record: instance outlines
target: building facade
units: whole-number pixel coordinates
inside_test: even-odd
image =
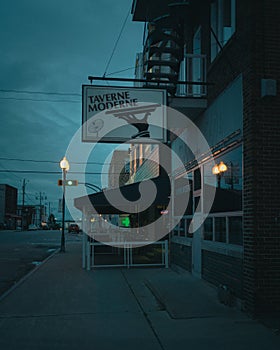
[[[17,188],[15,188],[9,185],[5,184],[0,184],[0,222],[1,228],[11,229],[15,229],[19,226],[21,226],[20,221],[21,218],[17,215]]]
[[[130,176],[129,183],[137,182],[145,180],[156,177],[160,175],[159,166],[159,148],[157,144],[147,144],[137,143],[131,144],[130,151]]]
[[[116,188],[125,184],[129,179],[129,152],[126,150],[115,150],[113,153],[110,163],[108,179],[108,187],[109,189]]]
[[[216,168],[210,167],[206,159],[195,164],[185,142],[175,138],[171,139],[171,147],[184,161],[184,169],[173,168],[175,192],[180,192],[184,186],[184,178],[190,182],[191,203],[180,223],[172,232],[171,256],[173,262],[218,286],[223,285],[235,299],[240,300],[244,309],[253,315],[271,310],[280,310],[280,245],[279,224],[280,220],[279,175],[280,130],[279,125],[279,83],[280,61],[279,34],[280,2],[275,0],[194,0],[184,1],[162,0],[134,0],[132,6],[132,20],[145,22],[145,41],[142,58],[144,86],[167,88],[169,95],[169,106],[179,111],[192,120],[205,136],[214,157]],[[207,179],[210,173],[217,177],[215,200],[210,210],[197,206],[208,184]],[[190,234],[188,228],[195,210],[204,215],[204,224],[196,233]]]
[[[29,226],[30,225],[34,225],[39,228],[41,227],[42,222],[46,222],[47,217],[46,214],[46,207],[43,205],[23,205],[25,206],[20,205],[19,204],[17,208],[18,214],[22,219],[22,228],[23,230],[27,230]]]

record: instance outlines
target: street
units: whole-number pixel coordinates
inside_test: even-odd
[[[10,288],[30,271],[38,265],[51,254],[60,247],[61,231],[55,230],[40,230],[36,231],[0,231],[0,296]],[[66,251],[67,249],[67,242],[75,242],[81,240],[81,236],[76,234],[68,234],[66,231]]]

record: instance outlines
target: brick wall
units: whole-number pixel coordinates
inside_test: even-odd
[[[245,302],[245,307],[248,312],[255,315],[264,311],[280,309],[280,182],[279,178],[280,170],[280,115],[279,83],[280,77],[280,48],[279,44],[280,22],[280,0],[237,0],[237,21],[236,32],[224,48],[212,63],[209,61],[208,81],[215,84],[208,88],[209,105],[237,75],[242,74],[243,80],[243,106],[244,160],[244,196],[243,200],[244,218],[244,268],[243,272],[244,286],[243,294]],[[277,80],[277,96],[261,98],[261,78],[268,78]],[[210,34],[206,24],[206,28],[203,32],[203,36],[208,45],[203,48],[209,55],[210,43]]]
[[[226,285],[236,298],[242,299],[243,297],[242,281],[243,269],[243,264],[241,259],[209,251],[203,250],[202,253],[202,276],[204,279],[217,286],[221,284]]]
[[[255,20],[251,28],[251,42],[250,63],[244,74],[244,216],[244,293],[246,309],[253,314],[271,310],[280,310],[280,195],[280,183],[279,179],[280,169],[280,130],[279,125],[280,121],[279,114],[280,109],[279,90],[278,96],[261,98],[261,78],[271,78],[277,80],[279,89],[280,68],[279,64],[280,60],[279,34],[280,2],[276,0],[266,0],[252,3],[250,8]]]

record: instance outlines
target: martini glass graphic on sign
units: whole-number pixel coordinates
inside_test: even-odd
[[[108,114],[112,114],[116,117],[124,120],[129,124],[133,126],[138,130],[137,134],[131,136],[131,138],[150,137],[148,118],[160,105],[158,104],[148,104],[150,105],[139,106],[132,108],[126,108],[119,110],[110,110],[105,113]],[[141,118],[137,117],[135,116],[143,114],[145,115]]]
[[[95,135],[93,136],[98,137],[98,132],[102,129],[104,125],[104,121],[101,119],[97,119],[93,121],[89,124],[88,129],[89,132],[95,134]]]

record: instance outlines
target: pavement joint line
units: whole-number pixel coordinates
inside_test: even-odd
[[[80,312],[66,313],[48,314],[28,315],[0,315],[0,320],[5,319],[19,319],[38,318],[49,318],[53,317],[82,316],[93,316],[103,314],[109,314],[113,315],[116,314],[120,314],[120,311],[116,311],[112,312],[113,311],[109,311],[107,312]],[[124,314],[134,314],[137,312],[123,311],[121,312]]]
[[[34,273],[41,267],[50,259],[56,254],[59,252],[60,248],[58,248],[46,258],[39,264],[37,265],[30,271],[25,275],[18,281],[5,292],[0,296],[0,303],[3,300],[18,287],[22,284]]]
[[[164,300],[162,300],[162,298],[160,294],[153,286],[151,282],[148,280],[146,280],[145,283],[146,286],[150,291],[156,299],[159,304],[162,305],[163,311],[166,311],[169,317],[174,320],[183,320],[202,319],[206,319],[210,318],[215,319],[224,318],[223,316],[211,315],[212,314],[208,315],[202,316],[204,315],[196,316],[192,316],[178,317],[174,317],[170,311],[169,311],[167,306],[166,305],[166,301]]]
[[[165,311],[167,312],[166,306],[164,302],[163,302],[158,294],[158,293],[155,292],[154,289],[148,280],[147,279],[144,283],[145,285],[156,300],[159,305],[159,306],[161,309],[161,311]],[[169,316],[169,313],[168,314]]]
[[[122,275],[129,288],[137,303],[142,313],[154,335],[159,345],[162,350],[165,350],[165,348],[162,342],[153,325],[152,322],[149,317],[149,313],[145,311],[140,301],[136,295],[131,284],[129,283],[128,279],[124,273],[122,268],[121,273]]]

